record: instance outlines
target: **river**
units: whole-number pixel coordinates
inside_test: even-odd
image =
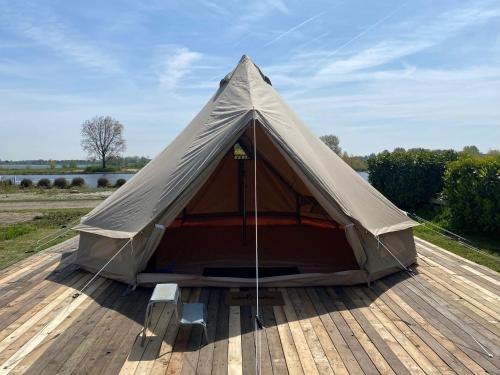
[[[21,180],[26,178],[32,180],[33,184],[37,184],[40,179],[45,178],[49,179],[53,183],[56,178],[65,177],[69,184],[73,178],[78,177],[82,177],[85,181],[86,185],[90,187],[96,187],[99,178],[104,177],[108,179],[111,184],[115,184],[118,179],[123,179],[128,180],[135,174],[129,173],[95,173],[91,174],[41,174],[19,175],[0,175],[0,181],[8,180],[9,179],[13,181],[17,184],[20,184]]]
[[[56,178],[63,177],[67,179],[69,184],[73,178],[78,177],[82,177],[85,181],[86,185],[90,187],[97,187],[97,180],[102,177],[107,178],[111,184],[115,184],[118,179],[124,179],[127,181],[135,174],[129,173],[95,173],[93,174],[41,174],[19,175],[0,175],[0,181],[8,180],[9,179],[13,181],[17,184],[20,184],[21,180],[25,178],[30,179],[36,185],[39,180],[43,178],[48,178],[53,183]],[[368,181],[368,172],[358,172],[358,174]]]

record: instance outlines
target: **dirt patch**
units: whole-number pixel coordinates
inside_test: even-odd
[[[37,216],[41,216],[42,214],[38,212],[0,212],[0,225],[6,225],[13,224],[30,221],[34,219]]]
[[[93,208],[103,201],[101,200],[85,200],[63,201],[55,200],[53,201],[44,201],[22,202],[8,201],[10,202],[0,202],[0,211],[34,210],[47,209],[79,208]],[[8,214],[11,215],[10,211]]]
[[[111,195],[113,191],[85,192],[72,193],[70,192],[56,192],[53,190],[49,190],[46,192],[40,192],[36,193],[32,192],[24,192],[14,193],[0,194],[0,203],[6,202],[27,201],[45,201],[76,200],[100,200],[105,199]]]

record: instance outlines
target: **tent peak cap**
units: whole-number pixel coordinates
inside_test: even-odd
[[[263,73],[257,64],[247,55],[243,54],[238,63],[220,82],[219,87],[221,88],[227,84],[228,84],[232,77],[239,71],[243,70],[248,73],[251,69],[256,70],[262,79],[264,81],[271,86],[272,86],[271,80],[265,75]],[[243,75],[248,79],[250,74]]]

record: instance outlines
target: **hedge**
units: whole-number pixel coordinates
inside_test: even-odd
[[[33,185],[33,183],[31,179],[25,178],[21,180],[20,185],[23,188],[31,188]]]
[[[443,185],[443,176],[448,162],[457,160],[459,154],[452,150],[435,150],[415,149],[409,150],[397,149],[393,152],[385,151],[369,158],[368,163],[369,179],[370,183],[396,205],[401,208],[412,209],[427,203],[432,198],[442,191]]]
[[[71,186],[76,187],[81,187],[85,185],[85,180],[81,177],[74,177],[71,182]]]
[[[54,180],[53,186],[60,189],[65,189],[68,185],[68,181],[63,177],[59,177]]]
[[[51,181],[47,178],[43,178],[38,181],[37,186],[41,188],[50,188],[51,186]]]
[[[126,182],[126,180],[122,178],[118,179],[115,183],[115,187],[118,187],[116,188],[123,186]]]
[[[97,181],[97,187],[102,188],[107,187],[111,184],[110,183],[108,179],[104,177],[100,177]]]
[[[447,203],[451,224],[455,227],[464,231],[483,232],[500,232],[500,155],[488,157],[464,157],[449,164],[444,177],[444,185],[443,196]]]

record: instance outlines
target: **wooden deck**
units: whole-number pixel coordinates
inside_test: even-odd
[[[418,241],[418,282],[402,272],[375,283],[371,289],[365,286],[330,288],[282,288],[286,306],[266,306],[263,311],[266,330],[262,332],[262,374],[293,374],[361,374],[417,374],[458,373],[463,374],[500,373],[500,275],[424,242]],[[146,305],[151,289],[139,289],[126,296],[124,284],[98,278],[84,294],[73,300],[73,293],[92,276],[76,269],[71,263],[76,243],[74,239],[29,258],[0,272],[0,374],[88,374],[193,374],[253,374],[255,369],[255,354],[251,307],[227,306],[224,302],[224,290],[216,288],[183,289],[184,301],[202,301],[208,304],[209,318],[209,344],[201,347],[202,331],[197,328],[178,328],[170,307],[155,309],[152,331],[145,347],[140,347],[137,335],[141,329]],[[486,356],[468,333],[473,335],[495,355],[492,359]]]

